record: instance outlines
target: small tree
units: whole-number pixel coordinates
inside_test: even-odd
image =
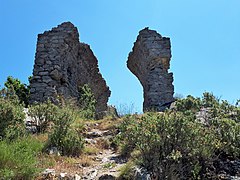
[[[26,107],[27,107],[29,103],[30,87],[28,85],[21,83],[21,81],[19,79],[11,77],[12,76],[8,76],[6,81],[5,84],[4,84],[7,89],[12,89],[16,92],[15,93],[18,97],[20,101],[20,103],[24,103]]]
[[[85,85],[79,88],[79,101],[78,99],[80,110],[81,108],[81,113],[82,117],[89,119],[91,118],[95,118],[96,104],[96,100],[93,93],[92,92],[90,87],[86,84]]]
[[[79,132],[75,129],[72,126],[77,117],[77,113],[72,109],[68,107],[61,107],[63,108],[59,108],[53,113],[55,113],[54,122],[54,126],[53,130],[49,136],[49,138],[45,148],[47,149],[49,148],[56,147],[61,153],[61,155],[74,156],[79,156],[79,153],[80,154],[84,144],[83,139]]]
[[[23,135],[25,131],[24,127],[24,123],[25,115],[23,111],[23,105],[19,102],[18,98],[15,94],[14,92],[9,89],[3,89],[1,90],[0,91],[0,137],[2,138],[11,140]]]

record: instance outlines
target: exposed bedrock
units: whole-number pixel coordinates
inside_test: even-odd
[[[143,86],[144,96],[143,110],[146,111],[154,110],[157,111],[162,111],[169,107],[174,100],[173,96],[174,92],[173,79],[173,74],[168,72],[170,66],[171,52],[171,47],[170,38],[163,37],[155,31],[145,28],[139,32],[139,34],[133,48],[128,57],[127,66],[132,73],[137,77]]]
[[[30,99],[31,103],[36,101],[38,102],[42,102],[50,98],[50,99],[54,98],[56,94],[60,94],[67,98],[78,98],[79,94],[77,89],[85,84],[88,84],[92,90],[97,101],[96,108],[96,113],[108,110],[107,109],[107,104],[110,93],[109,87],[107,86],[105,81],[99,71],[98,62],[89,45],[79,42],[79,34],[77,29],[71,22],[65,22],[56,27],[51,30],[38,35],[37,45],[35,57],[35,61],[32,79],[30,83],[31,91]]]

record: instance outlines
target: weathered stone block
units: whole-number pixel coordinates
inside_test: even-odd
[[[38,58],[35,62],[36,65],[40,65],[44,64],[45,60],[41,58]]]
[[[40,75],[38,76],[44,76],[49,74],[49,72],[48,71],[45,71],[37,73]]]
[[[47,84],[52,81],[52,78],[48,76],[42,76],[42,82],[46,83]]]
[[[57,69],[53,70],[50,74],[50,76],[54,79],[58,81],[61,79],[61,75],[59,71]]]

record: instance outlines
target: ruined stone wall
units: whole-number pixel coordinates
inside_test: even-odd
[[[173,74],[167,72],[170,66],[171,50],[170,38],[163,37],[155,31],[145,28],[139,32],[139,34],[133,48],[128,57],[127,66],[134,75],[138,78],[141,83],[143,87],[144,93],[143,111],[153,110],[162,111],[166,109],[174,100],[173,96],[174,92],[173,79]]]
[[[31,79],[30,85],[31,89],[30,102],[42,102],[50,98],[51,100],[56,94],[60,94],[67,98],[79,98],[78,90],[79,86],[82,86],[87,83],[91,88],[97,101],[96,108],[97,113],[107,110],[107,102],[110,95],[110,91],[105,81],[99,71],[98,62],[89,45],[79,42],[79,36],[77,28],[69,22],[65,22],[51,30],[38,35],[37,48],[35,56],[35,61],[32,80]]]

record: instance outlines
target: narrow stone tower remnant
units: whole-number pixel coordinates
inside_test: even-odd
[[[30,102],[42,102],[50,98],[50,99],[54,98],[56,94],[60,94],[67,98],[79,98],[78,87],[88,84],[92,90],[97,102],[96,107],[96,113],[108,110],[107,109],[107,104],[110,93],[109,87],[107,86],[105,81],[99,71],[98,62],[89,45],[79,42],[79,34],[77,29],[71,22],[65,22],[56,27],[51,30],[38,35],[37,48],[36,47],[35,61],[32,79],[30,83]]]
[[[171,49],[170,38],[163,37],[158,33],[156,31],[145,28],[139,32],[139,34],[133,48],[128,57],[127,66],[132,73],[137,77],[143,86],[144,96],[143,110],[146,111],[154,110],[157,111],[162,111],[169,107],[174,100],[173,96],[174,92],[173,79],[173,74],[168,72],[170,65],[171,53]]]

